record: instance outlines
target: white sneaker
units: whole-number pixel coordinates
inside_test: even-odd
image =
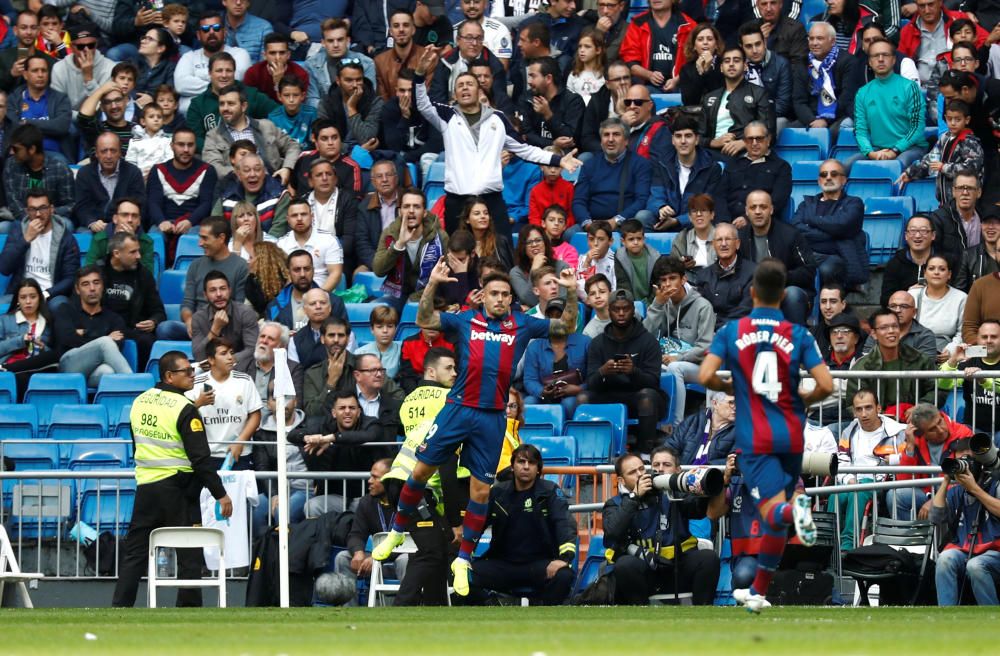
[[[816,543],[817,539],[817,532],[815,523],[812,516],[811,503],[812,501],[810,496],[802,494],[794,498],[793,505],[793,520],[796,533],[803,545],[810,547]]]
[[[745,607],[747,611],[758,615],[762,609],[769,608],[772,606],[763,595],[756,594],[752,594],[749,588],[745,589],[737,589],[733,590],[733,597],[737,604]]]

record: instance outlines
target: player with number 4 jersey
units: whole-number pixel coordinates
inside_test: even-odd
[[[783,553],[789,526],[793,526],[803,544],[810,546],[816,542],[816,532],[811,513],[811,498],[801,494],[790,501],[801,471],[801,459],[804,443],[805,407],[822,400],[833,391],[833,381],[813,338],[805,327],[786,321],[780,309],[787,277],[784,263],[767,257],[757,266],[751,289],[754,307],[749,316],[729,322],[718,331],[699,372],[699,381],[708,388],[734,394],[736,407],[736,442],[739,468],[762,521],[757,573],[751,588],[733,590],[737,602],[755,613],[770,605],[766,599],[767,589]],[[799,393],[800,368],[806,369],[817,383],[811,392]],[[720,368],[731,371],[731,380],[724,381],[717,375]]]

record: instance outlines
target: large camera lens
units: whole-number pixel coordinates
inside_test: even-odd
[[[941,464],[942,471],[950,477],[954,478],[961,473],[966,473],[970,471],[970,465],[969,461],[963,458],[944,458]]]

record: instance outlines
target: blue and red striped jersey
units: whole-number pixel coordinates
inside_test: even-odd
[[[490,317],[480,310],[469,310],[457,314],[440,313],[440,319],[443,329],[454,334],[459,368],[458,377],[449,395],[449,400],[470,407],[497,410],[505,409],[514,369],[532,338],[547,338],[549,334],[550,320],[531,317],[521,312],[513,312],[500,319]]]
[[[786,321],[779,309],[755,308],[749,316],[729,322],[718,331],[709,351],[723,360],[722,368],[732,372],[736,415],[736,446],[744,453],[763,454],[803,453],[805,416],[803,401],[798,392],[800,380],[800,366],[808,370],[824,362],[813,337],[805,327]]]

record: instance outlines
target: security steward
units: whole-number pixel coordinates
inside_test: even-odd
[[[492,541],[484,556],[473,561],[470,598],[475,602],[485,602],[488,590],[511,595],[529,597],[544,605],[560,605],[569,597],[575,576],[570,564],[576,559],[576,527],[569,514],[567,504],[556,483],[542,478],[543,460],[537,446],[525,443],[514,449],[510,460],[513,476],[512,480],[497,482],[491,490],[487,525],[492,528]]]
[[[418,552],[410,556],[405,574],[394,602],[398,606],[440,606],[448,604],[447,591],[450,562],[461,538],[462,512],[468,502],[468,470],[458,466],[458,457],[441,467],[428,482],[423,503],[418,507],[417,517],[407,529],[418,548]],[[416,452],[424,442],[457,376],[455,354],[449,349],[436,347],[429,350],[425,356],[423,378],[418,385],[404,400],[400,408],[400,416],[405,432],[405,440],[389,471],[382,479],[390,506],[395,508],[402,488],[416,464]]]
[[[137,486],[133,513],[124,548],[124,557],[113,599],[114,607],[133,607],[140,579],[147,571],[149,537],[152,530],[162,527],[192,526],[200,523],[199,495],[202,488],[207,488],[218,502],[222,516],[230,517],[234,506],[211,462],[209,447],[201,418],[195,404],[183,395],[193,387],[195,370],[187,356],[178,351],[169,351],[159,359],[160,383],[140,395],[133,403],[130,415],[134,446],[135,474]],[[178,577],[185,579],[199,579],[204,562],[201,549],[177,549]],[[180,588],[177,594],[177,606],[201,606],[201,592],[199,588],[190,589]],[[212,401],[208,397],[198,399],[199,406]]]

